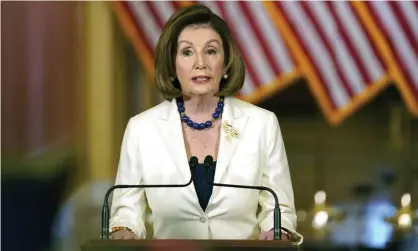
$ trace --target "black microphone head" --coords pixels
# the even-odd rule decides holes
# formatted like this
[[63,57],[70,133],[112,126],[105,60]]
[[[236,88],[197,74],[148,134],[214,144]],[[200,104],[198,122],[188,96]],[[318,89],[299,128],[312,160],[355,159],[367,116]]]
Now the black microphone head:
[[205,168],[209,168],[212,167],[213,163],[213,157],[210,155],[209,155],[205,157],[204,162],[204,166]]
[[192,156],[189,161],[189,164],[192,169],[196,167],[198,164],[198,158],[196,156]]

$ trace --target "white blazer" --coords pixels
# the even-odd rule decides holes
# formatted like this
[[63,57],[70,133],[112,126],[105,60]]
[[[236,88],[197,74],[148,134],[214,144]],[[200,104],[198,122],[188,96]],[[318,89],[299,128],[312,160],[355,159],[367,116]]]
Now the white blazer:
[[[177,188],[119,189],[114,191],[111,212],[110,227],[122,226],[131,228],[138,236],[144,238],[146,234],[145,225],[145,210],[147,206],[151,209],[154,239],[255,239],[261,231],[270,231],[273,227],[273,218],[274,198],[268,193],[236,188],[215,187],[205,212],[200,207],[194,186],[192,183],[189,187]],[[272,188],[277,194],[281,205],[282,225],[293,233],[293,241],[299,244],[302,242],[302,236],[296,232],[296,215],[294,207],[294,198],[286,153],[278,121],[274,113],[229,96],[225,101],[224,111],[222,115],[222,122],[226,122],[239,132],[239,138],[225,139],[226,131],[221,128],[219,150],[214,181],[220,183],[226,183],[248,185],[262,185]],[[190,171],[182,133],[181,122],[175,99],[170,102],[166,101],[131,118],[127,125],[122,144],[116,184],[186,184],[190,179]]]

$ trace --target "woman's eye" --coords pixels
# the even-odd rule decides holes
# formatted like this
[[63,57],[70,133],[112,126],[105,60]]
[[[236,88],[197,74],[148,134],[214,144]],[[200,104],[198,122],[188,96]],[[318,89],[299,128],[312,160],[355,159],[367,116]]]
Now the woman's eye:
[[182,53],[183,56],[191,56],[192,54],[193,53],[189,50],[184,50]]
[[209,49],[207,52],[208,54],[213,55],[217,53],[217,51],[213,49]]

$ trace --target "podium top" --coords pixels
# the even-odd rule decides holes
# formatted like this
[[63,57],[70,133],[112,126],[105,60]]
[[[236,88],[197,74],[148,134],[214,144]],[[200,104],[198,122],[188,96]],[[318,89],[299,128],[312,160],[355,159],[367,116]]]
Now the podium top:
[[184,251],[213,251],[217,250],[222,251],[226,250],[230,251],[237,250],[269,250],[292,251],[298,250],[298,246],[292,242],[286,241],[272,241],[250,240],[194,240],[172,239],[161,239],[157,240],[92,240],[80,247],[82,251],[111,251],[115,250],[122,251],[138,251],[142,250],[159,251],[179,250]]

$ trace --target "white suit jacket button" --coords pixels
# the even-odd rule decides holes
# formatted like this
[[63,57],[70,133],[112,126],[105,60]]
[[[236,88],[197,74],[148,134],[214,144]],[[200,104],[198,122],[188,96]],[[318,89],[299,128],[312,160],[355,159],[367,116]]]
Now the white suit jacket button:
[[202,217],[201,216],[200,220],[203,224],[204,223],[207,221],[206,218]]

